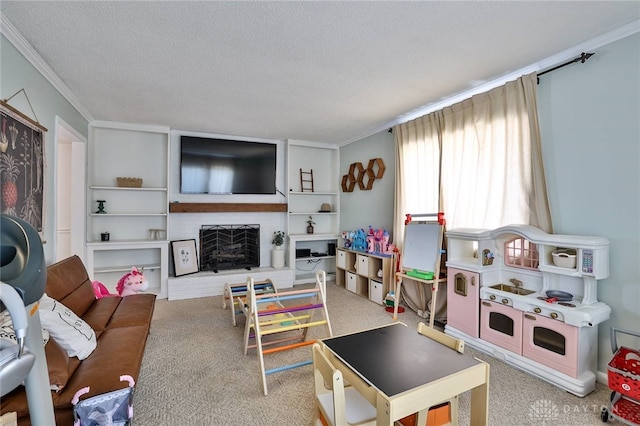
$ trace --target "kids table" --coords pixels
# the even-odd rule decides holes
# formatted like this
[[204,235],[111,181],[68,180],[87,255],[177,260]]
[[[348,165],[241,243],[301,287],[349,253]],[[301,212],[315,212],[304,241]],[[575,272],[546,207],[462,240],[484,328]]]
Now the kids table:
[[[346,380],[377,408],[377,425],[393,425],[395,421],[414,413],[419,413],[419,424],[425,424],[428,408],[471,390],[471,425],[488,425],[488,398],[489,364],[454,350],[422,335],[400,323],[390,325],[322,340],[324,351],[337,368],[341,370]],[[457,424],[457,419],[452,419],[453,424]]]

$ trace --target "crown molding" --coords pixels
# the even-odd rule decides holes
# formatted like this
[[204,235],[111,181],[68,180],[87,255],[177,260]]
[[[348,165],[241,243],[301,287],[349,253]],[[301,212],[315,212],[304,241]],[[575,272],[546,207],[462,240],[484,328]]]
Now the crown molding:
[[89,128],[103,128],[133,131],[155,133],[161,133],[169,135],[171,130],[169,126],[154,125],[131,123],[108,121],[95,120],[89,123]]
[[34,67],[89,123],[94,120],[93,116],[87,109],[78,99],[71,90],[57,74],[53,70],[30,44],[18,31],[5,15],[0,10],[0,32]]

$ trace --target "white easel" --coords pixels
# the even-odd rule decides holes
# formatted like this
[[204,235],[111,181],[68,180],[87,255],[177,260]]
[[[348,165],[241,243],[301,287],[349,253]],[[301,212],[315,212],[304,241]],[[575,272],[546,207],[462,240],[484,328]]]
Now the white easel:
[[[429,323],[429,327],[433,328],[435,317],[437,293],[440,281],[446,281],[446,278],[440,278],[440,267],[445,223],[444,212],[411,215],[407,213],[405,223],[405,238],[401,255],[402,265],[396,274],[395,287],[394,313],[393,318],[397,321],[397,314],[403,278],[414,280],[426,284],[432,284],[432,293]],[[420,220],[413,220],[420,217]],[[433,274],[430,278],[429,273]]]

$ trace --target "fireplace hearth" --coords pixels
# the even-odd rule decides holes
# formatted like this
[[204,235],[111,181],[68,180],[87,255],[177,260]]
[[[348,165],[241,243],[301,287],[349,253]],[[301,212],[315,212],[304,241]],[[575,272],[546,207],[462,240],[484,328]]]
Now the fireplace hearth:
[[200,270],[217,272],[221,270],[256,268],[260,266],[260,225],[203,225],[200,230]]

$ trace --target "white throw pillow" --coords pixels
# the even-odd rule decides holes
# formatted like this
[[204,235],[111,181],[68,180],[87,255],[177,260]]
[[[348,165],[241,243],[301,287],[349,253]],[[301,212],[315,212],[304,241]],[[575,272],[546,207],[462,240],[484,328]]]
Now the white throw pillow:
[[[10,314],[7,310],[0,312],[0,340],[5,340],[9,343],[13,344],[17,344],[17,339]],[[48,332],[46,329],[42,328],[43,345],[46,345],[50,337]]]
[[81,361],[89,356],[97,346],[96,336],[94,330],[84,321],[80,318],[72,311],[57,300],[51,298],[45,293],[40,300],[40,317],[43,328],[49,331],[51,337],[55,339],[58,344],[64,348],[70,357],[77,356]]

